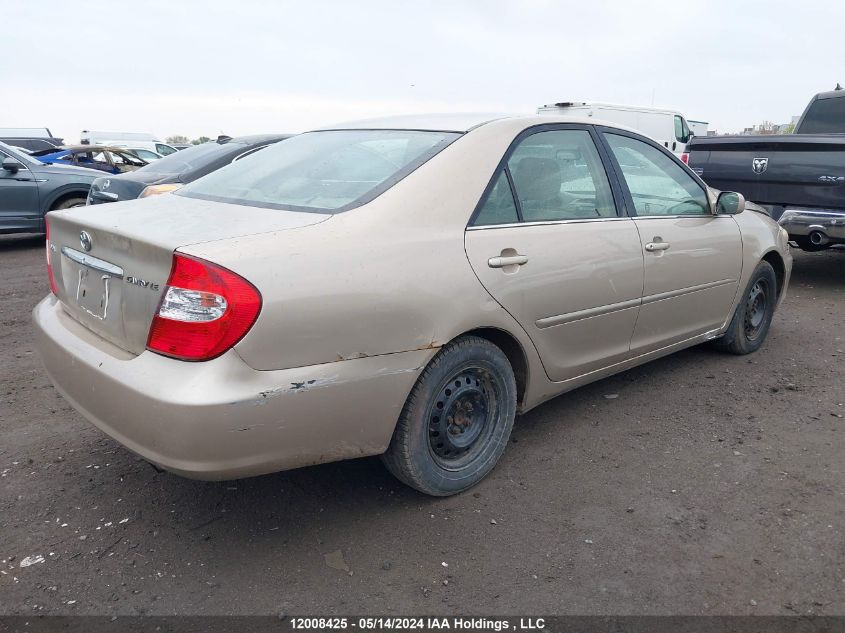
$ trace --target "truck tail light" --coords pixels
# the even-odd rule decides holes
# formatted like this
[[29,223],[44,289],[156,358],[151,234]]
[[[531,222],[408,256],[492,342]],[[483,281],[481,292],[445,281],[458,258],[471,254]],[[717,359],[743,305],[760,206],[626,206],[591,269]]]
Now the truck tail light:
[[187,361],[206,361],[221,355],[235,345],[251,328],[260,312],[262,301],[260,293],[251,283],[229,270],[207,261],[174,252],[172,268],[158,311],[153,320],[147,342],[147,349],[160,354]]
[[683,152],[681,156],[681,161],[685,164],[689,165],[689,152]]
[[45,228],[46,238],[45,243],[46,251],[47,271],[49,280],[50,290],[54,295],[58,295],[57,285],[55,279],[52,265],[51,254],[52,245],[50,239],[50,232],[49,217],[45,216]]

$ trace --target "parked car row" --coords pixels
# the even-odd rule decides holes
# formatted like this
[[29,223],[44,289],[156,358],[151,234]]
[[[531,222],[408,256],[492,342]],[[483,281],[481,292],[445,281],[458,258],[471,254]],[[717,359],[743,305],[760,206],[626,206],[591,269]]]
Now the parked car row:
[[53,135],[49,128],[0,128],[0,141],[21,150],[28,152],[58,147],[63,144],[63,139]]
[[32,156],[47,164],[73,165],[97,170],[115,174],[130,172],[140,168],[150,163],[129,150],[106,146],[83,145],[65,146],[31,152]]
[[34,232],[45,233],[44,214],[55,209],[133,199],[170,191],[289,136],[276,134],[233,138],[224,136],[213,142],[190,146],[186,149],[146,160],[142,156],[151,151],[140,148],[130,149],[96,145],[56,146],[31,152],[0,142],[0,158],[3,162],[0,171],[0,233]]
[[199,178],[279,141],[289,138],[291,135],[259,135],[233,138],[229,137],[222,137],[216,141],[193,146],[163,158],[141,169],[114,177],[101,177],[94,181],[88,197],[88,204],[96,204],[126,200],[172,191]]
[[161,156],[166,156],[174,153],[179,150],[174,146],[158,140],[154,135],[146,133],[95,131],[83,130],[80,136],[81,145],[103,145],[140,150],[149,150]]

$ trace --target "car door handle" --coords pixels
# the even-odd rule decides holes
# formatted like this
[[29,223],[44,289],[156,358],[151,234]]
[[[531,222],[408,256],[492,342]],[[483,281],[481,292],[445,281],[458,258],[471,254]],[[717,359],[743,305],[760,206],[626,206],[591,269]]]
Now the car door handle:
[[507,266],[516,265],[520,266],[526,264],[528,261],[528,256],[518,254],[517,255],[507,256],[497,256],[488,259],[488,266],[492,268],[502,268]]
[[670,244],[666,242],[658,241],[656,242],[650,242],[645,245],[645,250],[648,252],[664,251],[670,249]]

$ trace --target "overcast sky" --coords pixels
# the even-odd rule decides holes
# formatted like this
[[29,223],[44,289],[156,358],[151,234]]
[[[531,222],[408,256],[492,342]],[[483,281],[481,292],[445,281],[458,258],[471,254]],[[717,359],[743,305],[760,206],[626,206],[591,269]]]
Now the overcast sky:
[[732,132],[767,119],[780,124],[801,113],[811,95],[845,81],[845,2],[838,0],[777,1],[773,0],[581,0],[577,2],[544,0],[379,1],[133,0],[1,0],[4,59],[0,64],[0,127],[45,126],[74,143],[83,129],[151,132],[161,137],[299,131],[334,122],[390,114],[448,111],[533,112],[539,104],[575,99],[676,108],[691,119],[709,121],[712,129]]

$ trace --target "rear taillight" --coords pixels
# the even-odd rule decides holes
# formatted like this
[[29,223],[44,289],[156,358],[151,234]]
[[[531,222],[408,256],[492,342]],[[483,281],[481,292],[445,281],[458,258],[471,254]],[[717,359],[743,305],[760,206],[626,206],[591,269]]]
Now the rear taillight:
[[58,293],[57,286],[54,275],[53,270],[51,256],[52,244],[51,246],[49,220],[45,215],[46,250],[47,270],[51,292],[56,296]]
[[204,260],[176,253],[173,258],[173,265],[158,312],[153,319],[146,349],[174,358],[191,361],[209,360],[226,352],[245,335],[257,319],[262,303],[261,295],[253,285],[233,272]]
[[684,152],[681,156],[681,160],[684,164],[688,164],[689,162],[689,154],[688,152]]

